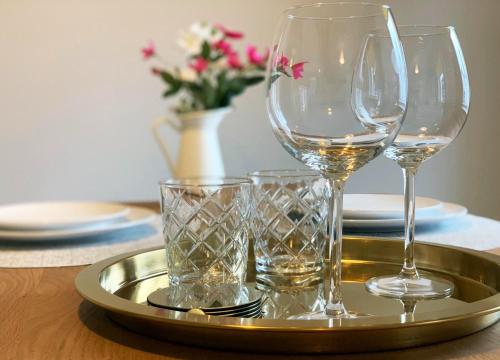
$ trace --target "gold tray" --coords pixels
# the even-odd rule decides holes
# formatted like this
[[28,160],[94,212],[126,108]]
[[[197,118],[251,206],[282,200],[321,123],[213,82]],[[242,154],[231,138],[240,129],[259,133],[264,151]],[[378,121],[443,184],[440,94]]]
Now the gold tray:
[[[364,291],[364,282],[371,276],[396,273],[400,267],[402,252],[402,241],[351,236],[345,237],[343,254],[343,293],[347,309],[373,315],[353,319],[331,320],[246,319],[199,315],[173,311],[148,306],[146,300],[148,294],[159,288],[168,286],[165,270],[165,256],[163,247],[137,251],[107,259],[90,266],[79,273],[75,281],[78,292],[87,300],[104,309],[113,320],[130,329],[153,337],[190,345],[223,349],[275,353],[363,352],[401,348],[440,342],[473,333],[491,325],[500,318],[500,256],[460,248],[420,243],[416,245],[416,256],[419,268],[445,277],[455,282],[455,295],[449,299],[422,301],[413,306],[406,304],[406,309],[400,301],[374,296]],[[255,274],[249,273],[249,282]]]

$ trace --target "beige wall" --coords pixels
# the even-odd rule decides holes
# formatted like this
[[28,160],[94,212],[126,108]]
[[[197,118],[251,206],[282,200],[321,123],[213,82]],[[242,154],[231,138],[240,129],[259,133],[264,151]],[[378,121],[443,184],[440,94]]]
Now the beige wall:
[[[223,23],[246,32],[248,40],[260,45],[270,44],[279,10],[299,1],[271,0],[236,1],[210,0],[155,1],[123,0],[84,1],[62,0],[0,0],[0,189],[0,203],[18,201],[63,198],[130,200],[157,198],[156,181],[170,175],[149,133],[149,125],[153,117],[164,114],[170,103],[161,98],[162,84],[148,73],[148,65],[141,60],[138,48],[149,39],[155,39],[161,52],[173,62],[180,62],[183,54],[173,45],[177,30],[196,20],[204,19]],[[442,153],[423,166],[418,178],[417,193],[466,204],[473,213],[500,218],[500,173],[499,154],[500,123],[495,110],[500,104],[500,1],[490,0],[402,0],[390,1],[399,24],[419,23],[455,24],[460,37],[471,77],[472,103],[469,121],[459,139]],[[236,101],[236,110],[221,126],[220,133],[227,171],[231,174],[242,174],[250,170],[299,166],[277,143],[271,133],[263,103],[263,87],[252,89]],[[379,158],[354,175],[347,189],[352,192],[399,192],[402,186],[398,167],[387,159]],[[176,145],[176,135],[166,134],[168,140]]]

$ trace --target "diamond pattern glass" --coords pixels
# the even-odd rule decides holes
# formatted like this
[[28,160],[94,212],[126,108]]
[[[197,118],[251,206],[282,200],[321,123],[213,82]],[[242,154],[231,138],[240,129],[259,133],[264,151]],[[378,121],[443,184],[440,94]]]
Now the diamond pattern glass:
[[269,319],[287,319],[292,318],[297,315],[301,315],[324,310],[325,305],[324,292],[324,285],[321,283],[310,287],[289,289],[280,291],[276,289],[261,287],[258,288],[263,291],[265,295],[263,307],[263,317]]
[[322,274],[326,237],[328,206],[328,187],[326,181],[314,172],[310,171],[284,171],[264,171],[251,174],[253,184],[253,195],[254,199],[252,227],[255,240],[254,249],[256,260],[257,282],[272,287],[284,287],[307,286],[322,281]]
[[160,184],[161,192],[161,205],[164,237],[167,257],[167,268],[170,283],[174,285],[182,283],[213,284],[226,283],[242,283],[246,274],[246,269],[248,257],[248,239],[250,206],[251,184],[250,180],[225,178],[223,179],[213,179],[200,184],[200,179],[194,180],[167,181]]

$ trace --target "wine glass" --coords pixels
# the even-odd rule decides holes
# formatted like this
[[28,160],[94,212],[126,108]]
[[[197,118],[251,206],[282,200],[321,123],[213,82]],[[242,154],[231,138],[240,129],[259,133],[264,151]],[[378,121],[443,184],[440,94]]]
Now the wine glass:
[[[331,190],[329,204],[329,256],[331,261],[326,309],[318,314],[307,314],[305,318],[342,318],[354,316],[345,309],[340,289],[341,280],[342,236],[342,205],[344,184],[351,174],[381,153],[395,139],[406,110],[407,100],[407,80],[403,49],[399,40],[394,19],[388,6],[362,3],[332,3],[300,6],[288,9],[284,13],[271,59],[268,82],[267,107],[273,130],[278,140],[289,153],[312,169],[318,171],[328,180]],[[373,30],[385,34],[390,41],[382,47],[371,40]]]
[[[454,285],[445,279],[425,274],[419,274],[415,265],[414,252],[415,201],[414,184],[417,169],[422,163],[450,144],[460,132],[467,118],[470,100],[470,90],[466,66],[458,38],[453,27],[423,26],[403,26],[399,28],[408,67],[409,97],[408,112],[399,134],[392,145],[385,152],[385,156],[397,162],[403,170],[404,178],[405,237],[404,242],[404,261],[402,269],[398,275],[372,278],[366,284],[367,289],[374,294],[403,299],[430,299],[451,296]],[[379,42],[388,42],[382,37],[378,37]]]

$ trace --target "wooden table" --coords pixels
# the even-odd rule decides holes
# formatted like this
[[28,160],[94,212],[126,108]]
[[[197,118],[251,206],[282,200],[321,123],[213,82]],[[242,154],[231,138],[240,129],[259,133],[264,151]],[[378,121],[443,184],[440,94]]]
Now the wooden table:
[[[125,330],[109,320],[101,310],[81,298],[76,292],[73,282],[76,275],[84,266],[74,267],[18,269],[0,268],[0,359],[152,359],[245,359],[266,358],[273,359],[307,358],[311,356],[261,355],[218,351],[190,347],[159,341]],[[388,352],[341,355],[324,355],[316,357],[338,359],[463,359],[500,359],[500,322],[476,334],[456,340],[434,345]],[[151,208],[157,208],[156,204],[146,204]],[[492,251],[500,256],[500,248]]]

